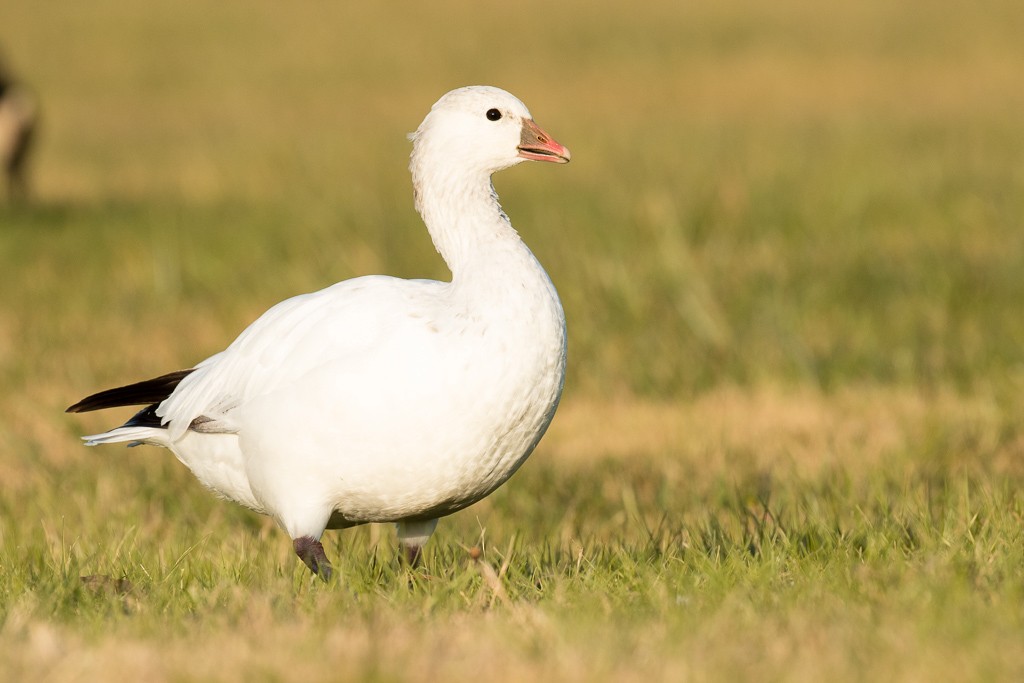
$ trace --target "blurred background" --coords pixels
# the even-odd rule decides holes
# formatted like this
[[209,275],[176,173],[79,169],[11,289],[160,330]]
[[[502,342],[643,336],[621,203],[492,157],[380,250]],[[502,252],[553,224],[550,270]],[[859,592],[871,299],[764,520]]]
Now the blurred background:
[[[252,319],[283,298],[366,273],[441,278],[449,276],[413,209],[406,138],[442,93],[466,84],[495,84],[521,97],[541,125],[573,152],[569,166],[521,165],[494,178],[505,209],[560,289],[569,325],[569,370],[563,403],[549,435],[518,479],[438,533],[438,553],[487,529],[535,548],[595,539],[599,548],[649,537],[630,520],[671,518],[689,530],[733,528],[738,556],[746,552],[747,500],[759,500],[774,472],[798,514],[811,489],[823,492],[821,528],[855,527],[870,509],[886,530],[893,500],[919,504],[913,519],[932,520],[932,490],[971,491],[965,470],[987,491],[1019,491],[1024,480],[1024,4],[1017,0],[864,0],[848,3],[749,0],[379,3],[139,0],[0,2],[0,60],[39,106],[24,193],[0,203],[0,565],[21,584],[0,594],[58,595],[43,615],[79,610],[75,575],[100,572],[145,581],[154,566],[174,580],[156,585],[147,605],[177,585],[165,609],[186,611],[210,593],[208,613],[220,612],[215,586],[225,567],[275,578],[296,563],[270,522],[214,500],[166,452],[82,449],[76,437],[115,425],[120,415],[64,415],[64,407],[95,390],[190,366],[227,345]],[[991,635],[993,658],[1017,632],[997,626],[936,643],[934,672],[958,670],[960,655]],[[861,633],[874,633],[876,607],[916,605],[920,590],[892,602],[885,572]],[[785,466],[794,462],[835,468],[805,489]],[[722,626],[724,662],[737,661],[733,625]],[[974,538],[976,514],[952,497],[948,510],[965,510],[966,535]],[[697,567],[691,588],[696,603],[712,570]],[[977,601],[1017,611],[998,591]],[[808,642],[798,634],[777,669]],[[207,584],[187,572],[215,564]],[[895,645],[879,667],[905,660]]]
[[220,349],[257,315],[282,298],[365,273],[444,278],[447,274],[412,207],[406,139],[441,93],[464,84],[485,83],[507,88],[526,102],[536,119],[574,152],[569,167],[520,167],[495,179],[507,212],[551,274],[564,300],[571,334],[566,401],[687,400],[720,387],[811,387],[817,392],[869,385],[1012,396],[1024,389],[1024,228],[1024,79],[1024,6],[1011,0],[975,3],[874,0],[830,7],[808,0],[646,3],[641,10],[610,2],[418,5],[234,2],[196,5],[165,1],[4,3],[0,10],[0,46],[7,69],[35,94],[41,112],[28,169],[29,197],[0,207],[0,444],[6,452],[53,458],[72,449],[79,429],[106,426],[111,418],[65,418],[60,410],[84,392],[189,365]]

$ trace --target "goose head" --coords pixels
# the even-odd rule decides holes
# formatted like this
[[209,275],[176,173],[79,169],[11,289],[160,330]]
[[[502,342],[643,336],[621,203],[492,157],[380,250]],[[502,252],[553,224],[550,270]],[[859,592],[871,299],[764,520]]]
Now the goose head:
[[506,91],[491,86],[468,86],[451,91],[438,100],[417,130],[409,137],[414,143],[412,165],[428,164],[433,167],[458,168],[468,172],[488,175],[526,160],[566,163],[570,160],[570,151],[551,137],[534,122],[529,111],[521,101]]

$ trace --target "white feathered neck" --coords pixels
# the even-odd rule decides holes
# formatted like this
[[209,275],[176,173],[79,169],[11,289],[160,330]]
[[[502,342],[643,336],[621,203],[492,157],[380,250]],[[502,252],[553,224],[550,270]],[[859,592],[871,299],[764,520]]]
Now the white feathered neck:
[[428,230],[435,247],[451,270],[454,284],[458,284],[470,272],[494,267],[494,260],[507,256],[509,252],[529,252],[501,207],[489,173],[483,169],[459,165],[432,153],[431,147],[420,143],[424,138],[418,137],[409,163],[413,181],[415,206]]

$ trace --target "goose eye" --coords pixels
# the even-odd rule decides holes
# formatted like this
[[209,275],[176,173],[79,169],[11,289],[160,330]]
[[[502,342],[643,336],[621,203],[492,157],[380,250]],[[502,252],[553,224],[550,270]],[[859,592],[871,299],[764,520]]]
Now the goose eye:
[[492,108],[487,111],[486,114],[487,119],[491,121],[499,121],[502,117],[502,113],[498,109]]

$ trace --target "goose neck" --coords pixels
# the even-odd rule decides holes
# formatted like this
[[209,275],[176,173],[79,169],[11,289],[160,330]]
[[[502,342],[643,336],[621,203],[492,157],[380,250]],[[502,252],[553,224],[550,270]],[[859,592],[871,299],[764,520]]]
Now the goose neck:
[[502,210],[489,176],[485,174],[417,174],[414,169],[414,181],[416,206],[429,232],[435,247],[445,261],[457,282],[462,274],[488,264],[506,252],[500,245],[520,242],[518,235]]

